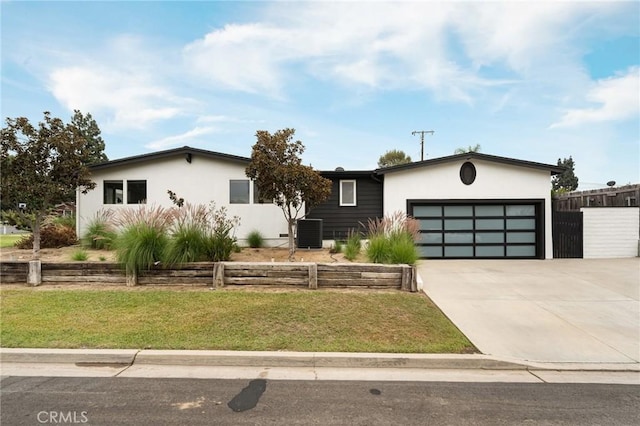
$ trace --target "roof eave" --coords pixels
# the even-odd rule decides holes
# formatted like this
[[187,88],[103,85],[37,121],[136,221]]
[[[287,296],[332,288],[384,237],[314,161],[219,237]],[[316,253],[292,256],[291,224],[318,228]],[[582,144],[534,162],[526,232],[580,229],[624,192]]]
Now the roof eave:
[[195,155],[199,155],[211,158],[216,158],[240,163],[247,164],[251,161],[249,158],[227,154],[185,146],[183,147],[133,156],[95,164],[89,166],[89,170],[98,170],[125,165],[133,164],[137,163],[180,155],[184,155],[188,154]]
[[565,170],[563,167],[547,164],[491,155],[478,153],[465,153],[414,162],[400,165],[377,169],[374,171],[378,174],[382,174],[433,165],[456,161],[463,159],[468,160],[477,159],[522,167],[532,168],[549,171],[553,175],[561,173]]

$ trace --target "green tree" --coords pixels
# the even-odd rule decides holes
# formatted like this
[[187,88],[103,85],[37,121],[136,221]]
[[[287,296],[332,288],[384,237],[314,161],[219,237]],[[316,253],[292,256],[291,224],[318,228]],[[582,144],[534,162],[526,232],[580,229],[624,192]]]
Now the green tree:
[[461,147],[457,148],[454,152],[454,154],[462,154],[476,152],[480,152],[481,148],[481,144],[476,144],[475,146]]
[[571,156],[569,158],[559,159],[558,158],[557,165],[565,169],[563,172],[552,177],[552,190],[555,192],[567,192],[574,191],[578,186],[579,180],[574,171],[575,166],[574,161]]
[[381,168],[410,163],[412,161],[410,156],[407,156],[403,151],[394,149],[386,152],[386,153],[379,157],[378,163],[378,167]]
[[246,169],[246,175],[255,181],[261,198],[271,200],[281,208],[287,222],[288,230],[289,260],[293,262],[295,252],[294,231],[297,219],[305,216],[302,210],[306,205],[307,213],[315,206],[323,202],[330,196],[332,182],[328,179],[324,178],[316,171],[312,167],[303,165],[300,156],[304,151],[304,146],[301,141],[292,141],[295,130],[286,128],[271,134],[267,131],[260,131],[256,132],[257,142],[252,148],[251,162]]
[[33,236],[33,258],[38,260],[40,248],[40,226],[44,217],[55,204],[62,202],[70,191],[80,188],[84,194],[96,186],[91,180],[87,165],[91,153],[82,134],[73,124],[65,124],[60,118],[52,118],[49,112],[45,112],[43,121],[36,127],[30,124],[28,118],[20,117],[14,119],[8,118],[1,134],[0,163],[2,178],[0,185],[0,197],[5,200],[25,214],[31,213],[35,215],[31,225]]
[[77,110],[74,110],[74,114],[70,123],[73,125],[79,130],[86,142],[89,155],[87,162],[88,165],[108,161],[108,156],[104,153],[105,147],[105,143],[101,136],[101,131],[96,122],[90,113],[83,115],[81,111]]

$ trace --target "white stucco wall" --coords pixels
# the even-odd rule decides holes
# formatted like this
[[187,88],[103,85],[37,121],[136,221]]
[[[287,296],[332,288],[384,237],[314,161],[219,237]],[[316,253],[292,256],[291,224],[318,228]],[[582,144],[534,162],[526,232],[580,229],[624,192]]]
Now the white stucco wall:
[[265,238],[274,240],[267,242],[273,244],[281,244],[283,240],[278,235],[287,233],[286,222],[280,208],[272,204],[229,204],[229,179],[247,179],[244,164],[195,155],[189,164],[182,155],[157,159],[93,171],[92,180],[97,183],[96,188],[86,194],[78,194],[77,199],[78,223],[78,235],[82,235],[89,220],[101,209],[110,209],[117,210],[139,207],[131,204],[103,204],[104,180],[124,180],[124,197],[126,201],[126,180],[147,180],[147,206],[157,205],[169,208],[173,205],[166,191],[171,190],[188,202],[194,204],[202,203],[207,205],[214,200],[217,207],[225,206],[229,216],[237,215],[242,219],[236,235],[239,240],[243,240],[250,231],[259,230]]
[[552,258],[553,254],[551,223],[550,172],[544,170],[475,159],[471,160],[476,169],[476,180],[470,185],[465,185],[460,179],[460,168],[466,160],[462,160],[398,171],[385,174],[383,194],[384,199],[383,203],[385,215],[399,210],[406,212],[408,199],[431,199],[448,200],[471,199],[475,200],[502,199],[545,199],[545,258]]
[[594,207],[590,208],[582,208],[583,216],[583,258],[607,258],[634,257],[638,256],[638,247],[640,236],[640,208],[634,207]]

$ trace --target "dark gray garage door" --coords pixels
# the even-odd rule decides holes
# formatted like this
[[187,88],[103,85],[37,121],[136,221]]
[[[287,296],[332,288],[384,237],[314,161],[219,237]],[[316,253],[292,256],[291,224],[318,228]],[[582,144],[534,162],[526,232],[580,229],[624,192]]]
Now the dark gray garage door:
[[544,258],[544,200],[484,201],[435,201],[413,200],[408,202],[409,213],[420,222],[420,238],[416,245],[422,258]]

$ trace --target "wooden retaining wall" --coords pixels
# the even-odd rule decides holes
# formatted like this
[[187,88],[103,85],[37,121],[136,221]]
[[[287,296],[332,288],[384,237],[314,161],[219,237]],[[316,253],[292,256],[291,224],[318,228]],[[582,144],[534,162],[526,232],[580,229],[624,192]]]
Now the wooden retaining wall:
[[18,261],[7,261],[0,263],[0,283],[27,283],[28,266],[28,262]]
[[[136,277],[127,276],[118,263],[106,262],[68,262],[66,263],[41,263],[41,284],[84,284],[129,285],[133,284],[158,286],[167,285],[213,286],[218,288],[227,287],[260,286],[292,288],[350,288],[395,289],[410,291],[417,291],[417,279],[415,268],[408,265],[391,265],[344,263],[269,262],[197,262],[170,268],[159,268],[142,272]],[[0,262],[0,283],[27,283],[28,262]]]
[[214,262],[196,262],[170,268],[160,268],[148,271],[142,271],[138,277],[137,285],[182,285],[205,286],[212,286],[213,280],[213,274]]
[[119,264],[102,262],[101,263],[83,262],[75,262],[71,263],[42,263],[41,268],[42,284],[57,284],[61,283],[70,284],[87,284],[126,285],[126,277],[125,273]]

